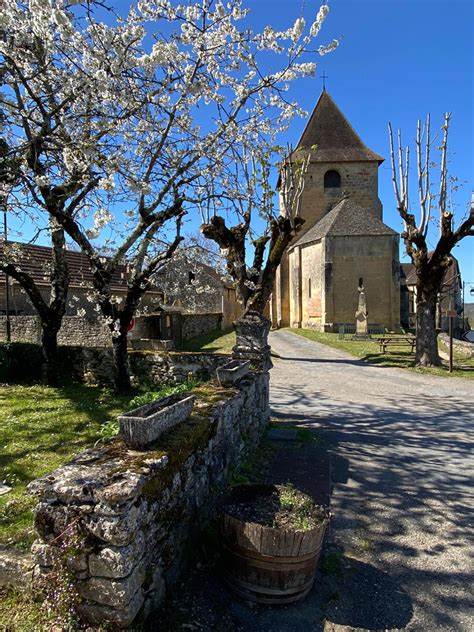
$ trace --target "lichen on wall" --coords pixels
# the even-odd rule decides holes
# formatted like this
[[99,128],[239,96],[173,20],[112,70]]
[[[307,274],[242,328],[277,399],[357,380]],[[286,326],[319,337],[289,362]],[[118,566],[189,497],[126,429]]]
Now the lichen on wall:
[[196,389],[197,400],[191,418],[166,433],[146,451],[130,451],[120,438],[96,448],[87,450],[53,473],[31,483],[28,490],[38,498],[35,516],[38,539],[33,547],[36,580],[47,581],[68,525],[74,524],[80,537],[68,562],[82,600],[78,607],[84,620],[94,625],[106,623],[120,628],[128,626],[147,615],[160,604],[167,589],[175,583],[183,564],[187,545],[195,540],[216,511],[220,493],[225,490],[227,474],[241,464],[253,446],[259,442],[269,418],[269,375],[265,373],[249,375],[241,381],[238,388],[224,389],[209,383]]

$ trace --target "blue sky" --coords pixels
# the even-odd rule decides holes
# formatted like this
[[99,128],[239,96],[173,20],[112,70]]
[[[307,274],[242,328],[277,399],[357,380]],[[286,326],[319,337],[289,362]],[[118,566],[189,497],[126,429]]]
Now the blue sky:
[[[341,40],[339,48],[333,53],[315,59],[318,63],[317,76],[292,84],[290,97],[311,113],[322,89],[321,75],[323,71],[328,75],[325,87],[368,147],[386,158],[379,171],[379,193],[384,209],[384,221],[398,232],[403,229],[396,211],[390,171],[387,122],[391,121],[394,128],[401,128],[406,142],[414,140],[417,118],[425,118],[427,111],[431,113],[433,130],[441,125],[445,110],[453,113],[450,131],[450,172],[465,184],[455,197],[458,218],[466,212],[473,186],[473,23],[474,3],[469,0],[329,0],[330,12],[319,37],[319,43],[327,43],[335,37]],[[308,23],[313,21],[320,5],[317,0],[243,0],[243,5],[250,8],[249,25],[255,30],[260,30],[269,23],[278,30],[288,28],[302,12]],[[474,238],[466,238],[454,251],[460,262],[463,279],[474,284]],[[296,144],[306,123],[304,119],[296,119],[286,134],[278,144]],[[412,211],[417,211],[416,182],[411,191]],[[402,243],[400,260],[406,260]],[[431,242],[435,244],[436,229]]]
[[[322,81],[319,77],[323,71],[327,74],[326,88],[367,146],[386,158],[379,171],[379,193],[384,209],[384,221],[399,232],[403,229],[396,211],[390,169],[387,122],[391,121],[393,128],[401,127],[405,142],[411,142],[415,134],[417,120],[431,113],[433,130],[441,125],[444,111],[453,113],[450,130],[450,172],[466,183],[453,200],[458,203],[457,218],[465,213],[473,186],[473,31],[474,3],[470,0],[338,0],[329,0],[330,13],[320,33],[321,42],[341,37],[340,47],[334,52],[318,59],[318,77],[301,81],[292,88],[292,95],[308,112],[313,109],[322,88]],[[284,27],[300,15],[302,6],[305,19],[312,22],[320,3],[309,0],[246,0],[256,27],[268,23],[276,27]],[[463,279],[474,283],[474,241],[472,237],[464,240],[453,252],[460,262]],[[305,120],[295,120],[283,140],[295,144],[304,128]],[[417,192],[416,182],[411,191],[412,211],[416,211]],[[401,245],[401,260],[407,260]]]

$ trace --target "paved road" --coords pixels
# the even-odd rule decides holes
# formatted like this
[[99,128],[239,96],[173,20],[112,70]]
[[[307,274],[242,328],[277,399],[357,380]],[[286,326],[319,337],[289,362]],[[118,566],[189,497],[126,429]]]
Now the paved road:
[[[275,360],[271,376],[271,402],[274,417],[320,430],[333,456],[332,528],[329,545],[329,588],[323,588],[323,601],[313,605],[323,610],[325,630],[388,630],[473,632],[474,628],[473,595],[473,471],[474,381],[429,377],[412,372],[366,365],[345,354],[284,331],[271,333],[271,346],[282,357]],[[316,630],[314,613],[301,608],[291,627],[281,619],[281,630]]]

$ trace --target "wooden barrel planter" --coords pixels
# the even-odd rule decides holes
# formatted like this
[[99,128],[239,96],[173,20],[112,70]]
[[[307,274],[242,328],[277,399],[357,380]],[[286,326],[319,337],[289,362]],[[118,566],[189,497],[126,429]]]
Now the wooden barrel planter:
[[317,523],[309,528],[275,528],[237,517],[233,508],[257,502],[267,495],[275,494],[279,486],[259,486],[253,485],[236,487],[225,505],[221,517],[221,523],[223,566],[223,579],[230,589],[245,599],[262,604],[287,604],[302,600],[310,591],[314,582],[315,572],[329,518],[328,509],[314,506],[312,524]]

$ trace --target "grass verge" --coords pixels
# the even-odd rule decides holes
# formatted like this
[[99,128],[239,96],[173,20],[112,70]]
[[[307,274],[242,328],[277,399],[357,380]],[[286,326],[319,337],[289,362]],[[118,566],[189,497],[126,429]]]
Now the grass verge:
[[446,377],[458,377],[474,379],[474,360],[458,357],[455,353],[454,360],[455,366],[453,372],[449,374],[447,364],[444,360],[442,366],[430,368],[420,368],[414,366],[414,355],[408,351],[406,346],[391,346],[387,353],[380,352],[378,342],[374,339],[359,341],[348,338],[340,339],[339,334],[294,328],[287,328],[287,330],[295,334],[333,348],[341,350],[363,361],[379,366],[409,369],[418,373]]
[[28,548],[33,541],[32,510],[36,501],[26,493],[26,487],[30,481],[53,471],[85,448],[93,445],[98,440],[116,435],[118,431],[117,415],[122,412],[167,395],[191,390],[197,383],[191,382],[137,395],[119,395],[103,388],[76,384],[60,388],[50,388],[42,386],[3,385],[0,390],[0,417],[2,421],[0,428],[0,482],[12,487],[12,491],[0,497],[0,544],[12,544],[21,548]]
[[193,338],[184,342],[180,350],[191,352],[198,352],[217,353],[230,354],[235,343],[235,333],[233,330],[224,332],[220,330],[215,330],[215,331]]

